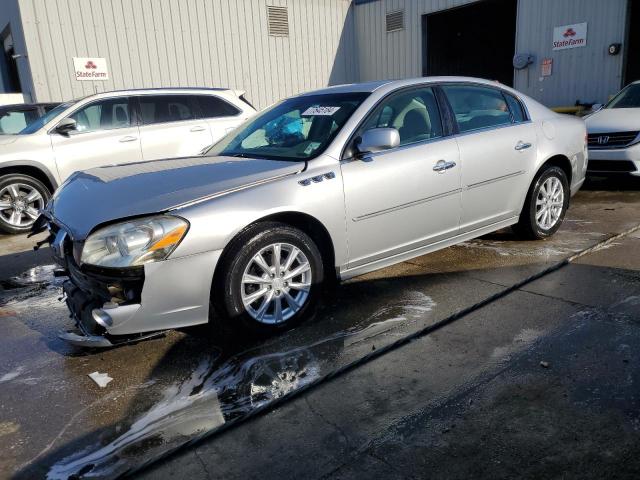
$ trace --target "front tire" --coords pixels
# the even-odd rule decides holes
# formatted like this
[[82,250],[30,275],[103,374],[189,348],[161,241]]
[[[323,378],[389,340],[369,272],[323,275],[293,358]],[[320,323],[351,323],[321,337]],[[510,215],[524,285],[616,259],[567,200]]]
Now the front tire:
[[18,234],[28,232],[50,197],[50,193],[47,187],[37,179],[27,175],[19,174],[7,174],[0,177],[0,230],[10,234]]
[[570,192],[566,172],[557,166],[549,166],[538,173],[529,190],[519,221],[514,227],[517,234],[523,238],[532,240],[543,239],[551,236],[560,228],[569,205]]
[[222,261],[222,274],[214,286],[214,304],[225,325],[234,330],[242,330],[258,334],[268,334],[287,329],[297,324],[312,312],[320,295],[324,276],[322,257],[314,241],[304,232],[288,225],[274,222],[263,222],[250,227],[232,242]]

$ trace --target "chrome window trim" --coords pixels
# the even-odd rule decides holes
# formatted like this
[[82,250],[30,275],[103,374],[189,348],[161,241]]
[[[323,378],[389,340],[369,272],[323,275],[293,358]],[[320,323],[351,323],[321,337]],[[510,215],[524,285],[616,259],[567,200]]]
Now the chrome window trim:
[[524,169],[519,171],[515,172],[486,180],[467,185],[463,190],[469,190],[496,182],[506,179],[518,176],[525,173]]
[[457,137],[465,136],[478,133],[482,133],[487,131],[498,130],[505,128],[513,127],[533,123],[529,120],[525,121],[494,126],[489,126],[457,133],[452,136]]
[[463,189],[459,188],[450,191],[427,197],[402,204],[398,205],[374,212],[369,213],[356,217],[352,218],[352,222],[357,222],[403,209],[422,204],[431,201],[439,199],[452,195],[460,193]]

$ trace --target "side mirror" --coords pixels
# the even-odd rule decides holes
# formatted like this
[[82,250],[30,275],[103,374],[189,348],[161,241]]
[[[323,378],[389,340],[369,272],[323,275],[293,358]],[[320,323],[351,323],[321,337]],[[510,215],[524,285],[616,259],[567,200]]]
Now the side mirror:
[[400,136],[398,130],[394,128],[375,128],[366,131],[361,135],[355,146],[359,155],[369,153],[373,153],[394,148],[400,145]]
[[68,136],[72,131],[77,131],[77,125],[75,120],[71,118],[65,118],[59,122],[54,131],[59,134],[64,136]]
[[594,112],[601,110],[603,108],[603,104],[598,103],[591,105],[591,110]]

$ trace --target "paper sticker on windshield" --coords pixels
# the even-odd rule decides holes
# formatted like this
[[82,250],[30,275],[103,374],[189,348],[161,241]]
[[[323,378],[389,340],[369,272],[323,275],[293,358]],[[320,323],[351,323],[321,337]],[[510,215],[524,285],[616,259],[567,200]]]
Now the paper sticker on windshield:
[[326,106],[313,106],[306,109],[301,115],[304,116],[331,116],[340,109],[340,107]]
[[311,142],[304,151],[304,154],[308,155],[310,154],[316,149],[320,146],[320,142]]

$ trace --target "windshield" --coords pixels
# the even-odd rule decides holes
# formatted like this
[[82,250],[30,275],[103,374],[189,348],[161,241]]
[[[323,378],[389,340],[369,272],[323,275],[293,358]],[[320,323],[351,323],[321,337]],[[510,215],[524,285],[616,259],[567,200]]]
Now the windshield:
[[604,108],[640,108],[640,82],[635,84],[630,84],[619,92]]
[[39,115],[37,107],[28,109],[22,108],[18,108],[14,110],[8,109],[0,111],[0,134],[15,134],[19,132],[32,122],[36,120]]
[[361,92],[353,93],[313,95],[297,97],[285,100],[259,115],[229,134],[210,148],[206,155],[213,156],[221,155],[295,161],[311,159],[323,152],[355,110],[369,94]]
[[52,109],[44,115],[36,120],[27,125],[27,126],[23,129],[17,134],[30,134],[34,133],[40,129],[51,120],[75,103],[76,102],[67,102],[59,105]]

